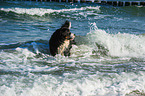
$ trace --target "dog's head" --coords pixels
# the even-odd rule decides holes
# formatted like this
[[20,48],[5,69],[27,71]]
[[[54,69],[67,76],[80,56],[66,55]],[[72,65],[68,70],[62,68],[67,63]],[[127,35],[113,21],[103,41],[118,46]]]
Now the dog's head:
[[74,34],[70,32],[71,24],[71,22],[67,21],[61,26],[61,29],[60,27],[61,32],[60,32],[65,39],[68,40],[74,40],[75,36]]
[[61,30],[60,34],[62,35],[60,37],[65,39],[66,40],[74,40],[75,36],[73,33],[71,33],[69,29],[65,28],[61,28],[60,30]]

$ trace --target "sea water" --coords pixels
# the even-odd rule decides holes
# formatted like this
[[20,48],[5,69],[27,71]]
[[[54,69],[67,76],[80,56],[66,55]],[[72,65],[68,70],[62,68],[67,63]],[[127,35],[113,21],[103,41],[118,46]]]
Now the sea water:
[[[145,94],[145,34],[145,7],[140,6],[116,7],[112,6],[87,3],[69,3],[47,2],[14,1],[1,1],[0,4],[0,96],[144,96]],[[49,53],[49,46],[48,42],[51,36],[54,31],[61,27],[65,20],[71,21],[72,25],[70,31],[76,34],[76,45],[73,45],[70,57],[65,57],[58,54],[53,58]]]

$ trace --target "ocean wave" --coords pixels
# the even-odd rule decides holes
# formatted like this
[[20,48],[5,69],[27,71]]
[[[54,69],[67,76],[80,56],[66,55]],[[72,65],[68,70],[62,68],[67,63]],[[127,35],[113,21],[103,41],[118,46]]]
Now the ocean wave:
[[5,51],[3,50],[8,50],[20,48],[27,49],[31,52],[36,53],[36,54],[40,52],[42,53],[49,54],[49,45],[47,40],[35,40],[37,41],[32,41],[22,42],[11,44],[0,45],[0,52],[1,50]]
[[108,50],[110,55],[112,56],[125,57],[123,56],[127,57],[125,56],[134,57],[140,57],[145,56],[145,49],[144,51],[145,47],[145,39],[143,35],[137,35],[125,33],[110,34],[108,33],[104,30],[98,29],[96,25],[96,23],[92,23],[92,28],[91,26],[90,31],[87,35],[88,40],[89,38],[90,43],[94,44],[95,47],[96,45],[96,50],[98,50],[98,46],[97,46],[98,44],[104,46],[104,48]]
[[61,12],[72,12],[73,10],[73,12],[85,10],[91,9],[92,10],[97,10],[99,12],[100,11],[99,8],[101,7],[97,6],[95,7],[84,7],[78,8],[66,9],[62,9],[58,10],[52,9],[38,8],[28,8],[30,9],[26,8],[0,8],[0,10],[8,12],[14,12],[18,14],[24,14],[35,15],[42,16],[46,14],[50,14],[56,12],[60,13]]

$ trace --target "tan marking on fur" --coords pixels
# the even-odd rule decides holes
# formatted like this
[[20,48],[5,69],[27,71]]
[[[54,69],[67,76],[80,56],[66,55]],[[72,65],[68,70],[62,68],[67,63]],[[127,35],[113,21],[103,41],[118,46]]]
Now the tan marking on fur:
[[64,53],[63,53],[66,49],[66,47],[67,49],[70,43],[70,40],[65,40],[63,44],[59,46],[61,47],[58,47],[58,54],[62,54],[60,55],[64,56]]

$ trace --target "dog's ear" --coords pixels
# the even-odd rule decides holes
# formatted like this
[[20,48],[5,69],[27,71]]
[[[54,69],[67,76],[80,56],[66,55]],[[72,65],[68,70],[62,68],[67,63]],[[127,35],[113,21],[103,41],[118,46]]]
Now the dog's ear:
[[66,28],[70,29],[71,27],[71,21],[70,23],[67,19],[66,21],[62,26],[61,28]]

